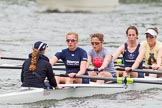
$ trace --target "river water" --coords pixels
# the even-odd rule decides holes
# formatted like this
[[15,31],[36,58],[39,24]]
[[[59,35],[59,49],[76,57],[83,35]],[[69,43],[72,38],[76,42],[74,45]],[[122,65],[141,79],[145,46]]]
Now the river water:
[[[65,40],[65,35],[67,32],[74,31],[79,34],[79,46],[87,50],[89,50],[91,47],[89,40],[89,34],[100,32],[105,35],[105,41],[104,46],[108,48],[113,53],[117,47],[125,42],[127,38],[126,39],[125,31],[129,25],[134,25],[138,28],[139,32],[139,42],[145,40],[145,36],[144,34],[147,27],[152,27],[156,26],[159,30],[159,34],[158,39],[162,41],[162,3],[151,2],[149,3],[120,3],[112,12],[98,13],[87,13],[82,12],[78,13],[55,13],[41,12],[37,6],[36,2],[33,0],[0,0],[0,55],[6,57],[16,57],[27,58],[28,53],[32,51],[32,43],[39,40],[46,42],[49,46],[47,50],[46,54],[50,59],[55,52],[61,49],[66,47]],[[0,105],[0,107],[7,108],[66,108],[75,108],[73,107],[79,108],[83,107],[88,108],[104,108],[108,107],[115,108],[125,107],[136,108],[150,108],[154,107],[159,108],[162,106],[162,90],[151,90],[144,92],[132,92],[119,94],[108,96],[100,96],[87,98],[75,99],[71,99],[59,101],[52,101],[40,103],[31,104],[23,105]],[[17,90],[21,86],[20,79],[20,70],[2,69],[0,71],[0,94]],[[0,61],[0,65],[8,64],[15,65],[21,65],[23,61],[14,61],[1,59]]]

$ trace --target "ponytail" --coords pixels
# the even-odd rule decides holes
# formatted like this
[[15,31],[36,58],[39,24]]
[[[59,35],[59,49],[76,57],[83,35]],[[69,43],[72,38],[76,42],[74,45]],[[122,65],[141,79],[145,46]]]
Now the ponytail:
[[29,70],[32,72],[34,72],[36,69],[37,57],[39,56],[37,56],[39,52],[38,49],[33,49],[31,61],[31,63],[29,67]]

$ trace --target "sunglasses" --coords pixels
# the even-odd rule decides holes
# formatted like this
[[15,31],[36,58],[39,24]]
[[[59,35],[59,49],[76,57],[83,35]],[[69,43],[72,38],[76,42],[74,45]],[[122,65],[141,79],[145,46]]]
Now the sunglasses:
[[73,39],[67,39],[66,42],[75,42],[77,40]]
[[98,45],[102,42],[91,42],[92,45]]
[[155,37],[149,34],[146,34],[146,38],[150,38],[151,39]]

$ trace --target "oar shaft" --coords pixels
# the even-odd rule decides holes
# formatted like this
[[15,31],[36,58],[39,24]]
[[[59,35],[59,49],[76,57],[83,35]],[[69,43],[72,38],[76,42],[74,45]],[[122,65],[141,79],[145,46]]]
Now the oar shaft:
[[154,70],[149,70],[137,69],[133,69],[132,72],[140,72],[153,74],[162,74],[162,71]]
[[[116,78],[106,77],[102,77],[94,76],[82,75],[78,75],[74,77],[77,78],[85,78],[89,79],[102,80],[107,80],[116,81]],[[64,74],[55,74],[55,76],[66,77],[70,77],[68,75]]]
[[[125,67],[124,64],[114,64],[114,66],[117,66],[123,68]],[[151,66],[145,67],[147,66],[143,66],[143,69],[152,69],[152,67]]]
[[[22,58],[10,57],[1,57],[0,55],[0,59],[1,59],[14,60],[26,60],[26,58]],[[57,63],[64,63],[61,61],[57,61]]]
[[123,64],[114,64],[114,66],[125,67]]
[[[57,70],[66,71],[66,68],[53,68],[53,70]],[[92,69],[87,69],[87,71],[98,71],[98,69],[96,68]]]
[[[26,58],[22,58],[12,57],[4,57],[0,56],[0,60],[1,59],[14,60],[26,60]],[[61,61],[57,61],[57,63],[64,63]],[[117,64],[118,66],[122,66],[122,64],[120,65],[121,64]],[[118,59],[122,59],[122,57],[118,57]],[[115,61],[114,63],[116,64],[118,62]]]
[[22,67],[18,66],[0,66],[0,69],[22,69]]
[[149,79],[137,78],[139,79],[135,78],[133,79],[134,81],[134,83],[143,83],[156,84],[162,84],[162,78],[161,80],[159,79]]
[[[137,78],[124,78],[120,77],[116,78],[106,77],[93,76],[83,75],[78,75],[74,77],[77,78],[84,78],[88,79],[103,80],[114,81],[118,83],[122,83],[125,84],[126,83],[127,84],[140,83],[155,84],[162,84],[162,78],[161,80],[159,79],[153,79],[155,80],[151,79]],[[55,74],[55,76],[66,77],[70,77],[68,75],[64,74]]]
[[[140,72],[154,74],[162,74],[162,71],[154,70],[149,70],[137,69],[133,69],[130,71],[135,72]],[[116,70],[122,71],[126,71],[125,70],[124,68],[116,68]]]
[[0,57],[0,59],[4,59],[13,60],[27,60],[24,58],[20,58],[8,57]]
[[[0,66],[0,69],[22,69],[22,67],[20,66]],[[63,68],[52,68],[53,70],[57,70],[64,71],[67,69]]]

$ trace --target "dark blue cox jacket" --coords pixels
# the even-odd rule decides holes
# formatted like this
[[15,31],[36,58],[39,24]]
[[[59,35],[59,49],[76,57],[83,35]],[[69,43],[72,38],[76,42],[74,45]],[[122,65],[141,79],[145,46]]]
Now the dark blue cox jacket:
[[29,71],[29,67],[31,63],[31,54],[29,54],[29,58],[26,60],[25,61],[23,64],[22,68],[21,77],[22,87],[30,87],[45,88],[45,86],[44,81],[47,76],[48,81],[49,79],[49,83],[52,87],[56,87],[57,86],[56,79],[55,81],[53,70],[51,64],[50,65],[49,60],[45,55],[41,54],[38,54],[38,60],[36,66],[37,68],[35,72],[31,72]]

